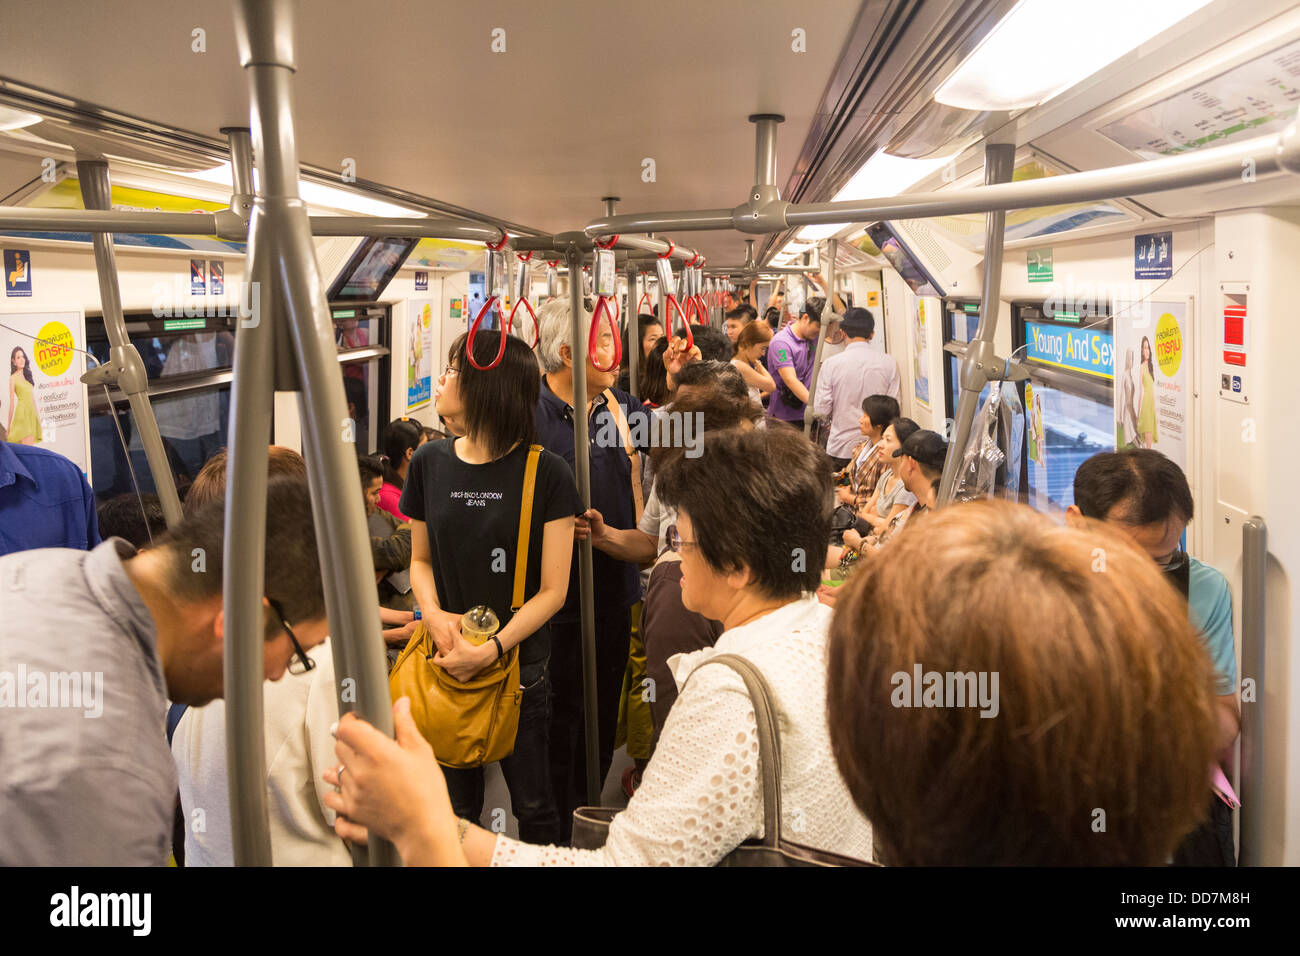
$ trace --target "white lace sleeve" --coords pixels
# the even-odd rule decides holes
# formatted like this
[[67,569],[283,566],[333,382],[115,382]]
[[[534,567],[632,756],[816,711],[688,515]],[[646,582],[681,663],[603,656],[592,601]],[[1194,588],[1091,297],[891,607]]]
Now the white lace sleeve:
[[578,866],[711,865],[747,838],[762,836],[762,789],[755,714],[742,679],[728,667],[713,664],[694,673],[671,710],[655,753],[629,806],[613,821],[605,847],[596,851],[524,844],[503,836],[498,838],[492,861],[493,866]]

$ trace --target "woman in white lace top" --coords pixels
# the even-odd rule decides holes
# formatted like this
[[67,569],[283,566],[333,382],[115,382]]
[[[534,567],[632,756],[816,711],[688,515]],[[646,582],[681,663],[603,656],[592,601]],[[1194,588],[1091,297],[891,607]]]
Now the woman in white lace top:
[[343,767],[326,775],[342,792],[326,795],[327,804],[340,814],[336,832],[350,840],[365,840],[368,828],[393,841],[408,865],[711,865],[744,841],[763,836],[763,797],[754,711],[741,677],[726,666],[698,667],[716,653],[738,654],[755,663],[771,687],[782,746],[782,834],[797,843],[863,859],[872,857],[871,827],[854,804],[832,757],[826,718],[826,659],[830,611],[809,594],[821,574],[816,560],[829,534],[830,479],[820,455],[806,439],[789,428],[709,434],[701,457],[671,462],[656,480],[660,496],[679,510],[672,539],[682,557],[682,598],[688,608],[725,623],[716,646],[669,660],[680,691],[636,795],[612,823],[605,847],[594,851],[524,844],[455,819],[432,750],[411,724],[405,701],[395,706],[396,743],[351,715],[339,723],[338,751]]

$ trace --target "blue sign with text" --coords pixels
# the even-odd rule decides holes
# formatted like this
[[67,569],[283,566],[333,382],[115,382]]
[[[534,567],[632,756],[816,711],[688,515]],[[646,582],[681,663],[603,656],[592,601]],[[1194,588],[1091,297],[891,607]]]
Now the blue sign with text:
[[1069,327],[1025,322],[1027,357],[1042,363],[1107,379],[1114,379],[1114,350],[1112,334],[1106,330]]
[[3,264],[6,296],[17,297],[30,297],[32,293],[32,287],[30,254],[28,250],[5,249],[3,253]]
[[1134,264],[1134,279],[1167,279],[1172,277],[1172,231],[1160,233],[1137,235],[1135,239]]

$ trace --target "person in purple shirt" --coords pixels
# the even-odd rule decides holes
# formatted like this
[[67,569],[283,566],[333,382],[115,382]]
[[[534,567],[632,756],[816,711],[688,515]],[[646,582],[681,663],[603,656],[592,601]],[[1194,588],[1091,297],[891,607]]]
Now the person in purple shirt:
[[769,401],[768,417],[796,425],[802,422],[805,406],[809,399],[809,389],[824,300],[819,297],[809,300],[799,318],[782,329],[773,336],[768,348],[766,361],[768,369],[778,386]]
[[20,551],[54,547],[90,550],[100,543],[94,495],[81,470],[66,457],[44,448],[0,441],[0,556]]

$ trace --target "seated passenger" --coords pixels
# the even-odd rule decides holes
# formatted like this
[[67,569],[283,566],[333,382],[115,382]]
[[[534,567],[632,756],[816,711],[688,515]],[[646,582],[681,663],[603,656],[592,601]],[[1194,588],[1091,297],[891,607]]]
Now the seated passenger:
[[[883,863],[912,866],[1066,865],[1161,865],[1203,811],[1205,771],[1215,749],[1213,679],[1208,660],[1158,569],[1119,534],[1094,521],[1081,528],[1064,527],[1024,506],[985,499],[941,510],[890,544],[887,559],[867,561],[844,586],[834,615],[828,658],[828,710],[833,754],[855,802],[871,821]],[[1096,549],[1105,548],[1108,573],[1096,573]]]
[[396,742],[353,716],[341,719],[337,735],[343,770],[326,776],[342,790],[325,798],[341,815],[335,827],[345,839],[365,841],[368,829],[393,841],[407,864],[710,865],[762,830],[763,798],[753,705],[741,677],[727,666],[699,667],[721,651],[743,655],[759,669],[770,686],[781,730],[783,826],[803,844],[866,860],[872,856],[871,826],[856,810],[830,755],[826,713],[826,648],[830,611],[810,594],[821,574],[816,561],[801,562],[799,556],[818,555],[829,535],[830,480],[823,453],[793,429],[753,430],[708,434],[700,458],[679,457],[663,470],[656,484],[665,506],[678,510],[670,544],[681,554],[683,605],[725,625],[716,647],[674,657],[672,668],[681,689],[638,791],[611,825],[605,846],[597,851],[528,846],[455,819],[433,752],[414,728],[405,699],[395,704]]
[[914,500],[912,504],[892,517],[875,536],[877,544],[883,544],[900,531],[911,519],[936,507],[939,486],[947,454],[948,445],[941,436],[932,431],[922,429],[915,432],[902,443],[901,447],[893,451],[893,458],[901,460],[897,473],[907,491]]
[[[1118,528],[1149,556],[1186,601],[1189,617],[1215,669],[1218,728],[1218,760],[1229,765],[1240,725],[1231,593],[1223,574],[1181,550],[1181,540],[1195,509],[1191,491],[1181,467],[1160,453],[1150,449],[1128,449],[1094,455],[1079,466],[1074,479],[1074,504],[1067,509],[1067,520],[1077,521],[1082,517],[1100,519]],[[1235,865],[1231,811],[1221,799],[1210,796],[1210,821],[1181,846],[1174,862],[1179,865]]]
[[[223,696],[223,506],[215,502],[191,514],[150,549],[139,552],[121,539],[110,539],[93,550],[48,549],[0,558],[5,604],[0,623],[0,753],[7,755],[0,791],[0,865],[165,865],[170,847],[177,776],[163,729],[168,700],[197,706]],[[310,499],[305,483],[273,480],[267,490],[265,582],[261,610],[265,623],[265,676],[273,681],[324,639],[327,626]],[[15,707],[16,695],[26,695],[26,707]],[[20,687],[14,674],[27,675]]]
[[889,395],[868,395],[862,402],[862,414],[858,422],[859,432],[866,438],[850,451],[847,465],[839,476],[844,483],[837,488],[837,500],[852,507],[855,512],[862,510],[874,493],[880,477],[888,465],[882,454],[881,442],[885,431],[894,420],[899,418],[898,400]]
[[160,537],[166,530],[166,523],[158,495],[153,493],[138,495],[130,491],[103,502],[96,508],[100,533],[104,537],[119,537],[129,542],[138,549],[150,546],[155,537]]
[[97,525],[95,497],[80,468],[63,455],[38,446],[0,441],[0,556],[26,550],[45,548],[71,548],[88,551],[102,540]]
[[[874,490],[869,499],[857,511],[857,520],[853,528],[846,530],[843,535],[844,549],[861,554],[864,549],[876,545],[875,537],[886,529],[893,520],[916,503],[916,498],[907,488],[899,474],[903,461],[896,454],[907,440],[920,429],[915,422],[907,418],[896,418],[883,431],[879,446],[878,459],[882,465]],[[835,555],[835,564],[841,556]]]

